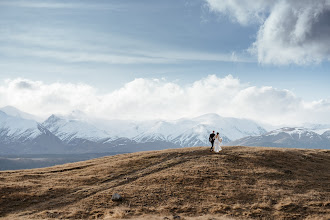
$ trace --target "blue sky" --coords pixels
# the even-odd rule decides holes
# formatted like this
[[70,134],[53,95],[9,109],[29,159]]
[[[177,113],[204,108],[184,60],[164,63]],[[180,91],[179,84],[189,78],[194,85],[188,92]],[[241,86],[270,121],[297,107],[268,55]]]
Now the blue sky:
[[[3,92],[8,91],[9,79],[13,83],[16,79],[27,80],[32,83],[39,81],[46,85],[59,84],[85,84],[97,89],[97,94],[113,93],[138,78],[148,80],[165,78],[166,83],[174,83],[183,88],[191,86],[195,83],[214,75],[220,80],[230,75],[246,87],[271,87],[275,90],[288,90],[305,102],[321,102],[328,103],[330,91],[329,60],[330,49],[326,36],[329,36],[329,23],[326,19],[329,12],[329,1],[324,1],[323,10],[316,12],[320,14],[318,19],[303,23],[296,17],[290,18],[296,22],[283,26],[290,30],[291,26],[295,28],[294,36],[285,44],[286,35],[275,29],[274,36],[269,35],[268,29],[277,26],[274,17],[279,16],[283,17],[288,16],[287,8],[307,8],[307,15],[317,10],[313,2],[305,1],[301,4],[293,1],[288,5],[284,5],[278,1],[258,1],[252,6],[247,0],[243,2],[219,0],[142,0],[138,1],[128,0],[115,1],[111,0],[80,1],[74,0],[30,1],[0,0],[0,83],[3,87]],[[1,101],[1,105],[11,104],[23,108],[26,104]],[[323,30],[316,38],[308,30]],[[35,107],[25,107],[27,111],[34,111]]]

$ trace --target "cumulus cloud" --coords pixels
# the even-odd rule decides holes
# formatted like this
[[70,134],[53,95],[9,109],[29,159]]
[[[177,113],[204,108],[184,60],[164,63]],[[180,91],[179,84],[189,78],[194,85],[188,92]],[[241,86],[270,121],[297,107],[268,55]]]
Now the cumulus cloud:
[[323,0],[317,1],[309,0],[275,1],[257,0],[252,3],[247,0],[237,1],[239,0],[206,0],[212,10],[229,16],[242,25],[247,25],[253,23],[259,23],[260,27],[255,41],[248,50],[257,56],[260,63],[269,64],[287,65],[292,63],[302,65],[321,62],[321,61],[330,59],[330,27],[329,23],[330,19],[330,0]]
[[206,0],[211,10],[216,12],[220,12],[229,16],[232,20],[241,24],[242,25],[247,25],[253,23],[262,23],[267,15],[271,7],[276,1],[272,0],[264,1],[266,0],[254,0],[252,4],[251,1],[247,0]]
[[[193,117],[208,113],[216,113],[228,117],[247,118],[276,125],[291,123],[297,124],[305,122],[326,123],[325,119],[330,118],[330,100],[320,100],[312,102],[306,102],[288,90],[282,90],[271,87],[258,87],[244,83],[230,75],[220,78],[214,75],[210,75],[189,85],[182,85],[162,79],[149,79],[139,78],[129,82],[119,89],[108,93],[101,93],[95,88],[86,84],[58,83],[47,84],[43,82],[24,79],[11,79],[0,83],[0,106],[12,105],[24,111],[47,118],[50,114],[66,114],[74,110],[81,110],[91,117],[110,119],[131,119],[135,120],[164,119],[177,119],[183,117]],[[21,85],[29,85],[27,88]]]
[[67,84],[60,83],[46,84],[40,81],[32,81],[32,80],[17,78],[19,79],[5,80],[4,84],[0,86],[0,106],[11,105],[28,112],[36,114],[43,117],[49,116],[52,112],[64,114],[73,109],[79,108],[85,109],[87,100],[92,97],[94,98],[95,89],[90,86],[82,84],[75,84],[65,83]]

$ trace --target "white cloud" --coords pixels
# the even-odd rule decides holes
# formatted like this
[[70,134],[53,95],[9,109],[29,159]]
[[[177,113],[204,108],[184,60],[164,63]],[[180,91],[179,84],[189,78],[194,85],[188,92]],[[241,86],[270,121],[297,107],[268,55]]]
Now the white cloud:
[[247,25],[253,23],[262,23],[271,7],[276,1],[274,0],[254,0],[252,4],[251,1],[247,0],[206,0],[211,10],[216,12],[220,12],[229,16],[232,20],[237,22],[243,25]]
[[137,120],[154,119],[175,119],[183,117],[192,117],[208,113],[217,113],[223,116],[247,118],[276,125],[281,124],[299,124],[304,122],[323,123],[330,123],[330,100],[322,100],[311,102],[307,102],[298,97],[292,92],[288,90],[282,90],[271,87],[258,87],[240,82],[240,80],[231,76],[221,78],[211,75],[188,85],[182,85],[162,79],[136,79],[126,84],[120,89],[107,93],[101,93],[95,88],[87,84],[55,83],[47,84],[43,82],[24,79],[8,79],[0,84],[0,106],[12,105],[24,111],[44,117],[48,117],[51,113],[65,114],[73,110],[78,109],[93,117],[109,119],[133,119]]
[[256,54],[260,63],[271,64],[286,65],[292,63],[302,65],[321,62],[321,61],[330,59],[330,27],[329,23],[330,17],[330,0],[325,0],[315,1],[311,0],[273,1],[260,0],[252,2],[247,0],[240,1],[232,0],[206,0],[212,10],[229,16],[242,25],[247,25],[251,23],[260,23],[260,27],[257,36],[256,40],[251,47],[250,51]]
[[60,83],[46,84],[40,81],[34,81],[18,78],[19,79],[6,80],[2,86],[0,86],[0,105],[4,106],[7,105],[12,105],[28,112],[32,112],[43,117],[47,117],[51,112],[62,113],[62,114],[66,113],[72,109],[80,108],[85,109],[88,104],[85,101],[94,96],[96,90],[90,86],[83,84],[66,84]]

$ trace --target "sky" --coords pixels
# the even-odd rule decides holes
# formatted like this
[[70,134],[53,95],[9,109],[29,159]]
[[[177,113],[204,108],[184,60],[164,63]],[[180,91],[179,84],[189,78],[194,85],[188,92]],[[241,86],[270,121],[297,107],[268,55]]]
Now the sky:
[[209,113],[215,113],[227,117],[246,118],[270,124],[330,123],[330,0],[293,0],[289,1],[277,0],[255,0],[252,5],[249,0],[119,0],[0,0],[0,107],[10,105],[32,114],[47,117],[51,114],[64,114],[77,109],[91,116],[109,119],[131,119],[138,120],[161,119],[171,120],[186,117],[193,117]]

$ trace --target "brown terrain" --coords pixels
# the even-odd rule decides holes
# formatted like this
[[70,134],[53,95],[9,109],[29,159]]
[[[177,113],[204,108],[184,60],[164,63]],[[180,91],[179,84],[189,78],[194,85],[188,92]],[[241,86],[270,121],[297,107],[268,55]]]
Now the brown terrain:
[[[224,147],[223,151],[219,154],[209,152],[207,147],[187,148],[117,155],[81,162],[39,169],[0,172],[0,218],[9,219],[110,219],[114,218],[135,219],[330,219],[330,150],[313,150],[249,147]],[[119,193],[124,199],[119,202],[115,202],[110,199],[114,193]]]

